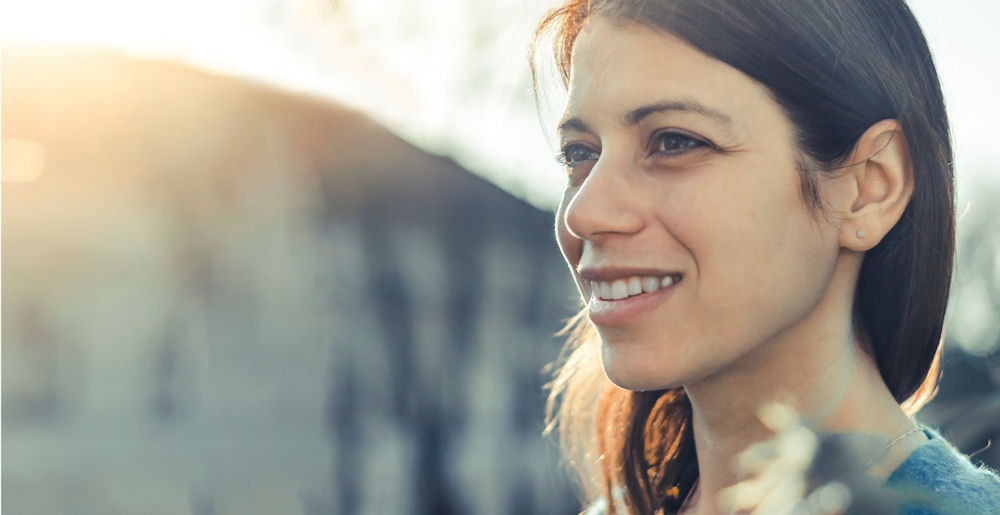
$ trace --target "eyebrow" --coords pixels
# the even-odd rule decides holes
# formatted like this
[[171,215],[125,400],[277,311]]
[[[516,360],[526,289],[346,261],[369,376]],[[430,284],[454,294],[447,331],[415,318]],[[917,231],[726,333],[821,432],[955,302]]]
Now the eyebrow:
[[[731,118],[719,111],[694,101],[688,100],[680,101],[667,101],[641,106],[630,111],[623,116],[623,123],[627,126],[634,126],[650,115],[667,111],[677,111],[694,113],[710,118],[727,125],[732,123]],[[592,132],[587,124],[579,117],[566,115],[556,127],[559,132],[570,130],[580,132]]]

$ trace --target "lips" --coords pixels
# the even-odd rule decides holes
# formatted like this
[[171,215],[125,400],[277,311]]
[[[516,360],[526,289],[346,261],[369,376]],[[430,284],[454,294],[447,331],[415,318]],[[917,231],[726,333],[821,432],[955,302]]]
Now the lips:
[[674,285],[682,279],[682,274],[676,271],[665,270],[661,269],[612,267],[595,268],[579,267],[578,274],[582,281],[584,286],[588,288],[593,295],[602,300],[620,300],[645,293],[650,293]]
[[671,296],[677,285],[684,278],[680,272],[651,269],[626,268],[581,268],[578,272],[585,289],[589,290],[588,314],[592,322],[601,327],[623,326],[630,323],[637,317],[655,308]]

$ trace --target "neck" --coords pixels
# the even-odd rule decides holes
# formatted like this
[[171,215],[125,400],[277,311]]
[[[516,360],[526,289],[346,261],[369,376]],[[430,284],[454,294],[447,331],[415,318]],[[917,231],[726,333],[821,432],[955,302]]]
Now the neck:
[[[734,458],[752,445],[772,438],[774,434],[759,418],[760,407],[777,401],[795,409],[806,425],[816,431],[875,435],[888,441],[917,427],[900,408],[882,380],[873,358],[861,348],[850,323],[849,295],[847,307],[825,311],[829,306],[818,305],[816,315],[762,346],[754,353],[721,373],[684,386],[693,409],[692,420],[699,471],[698,486],[684,513],[719,513],[718,494],[721,489],[734,485],[743,479]],[[896,453],[886,457],[879,470],[901,462],[924,438],[914,436],[912,444],[900,446]]]

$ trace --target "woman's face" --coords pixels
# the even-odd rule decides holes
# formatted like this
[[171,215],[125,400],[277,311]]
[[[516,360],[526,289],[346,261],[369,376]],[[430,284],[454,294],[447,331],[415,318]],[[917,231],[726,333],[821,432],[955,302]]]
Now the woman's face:
[[824,330],[821,320],[839,249],[836,228],[808,207],[802,196],[791,123],[763,87],[732,67],[704,55],[679,38],[641,25],[624,26],[593,16],[581,32],[574,48],[567,109],[558,129],[569,179],[557,216],[557,238],[601,338],[603,364],[612,382],[631,389],[654,389],[689,384],[728,370],[751,370],[774,349],[789,349],[802,335]]

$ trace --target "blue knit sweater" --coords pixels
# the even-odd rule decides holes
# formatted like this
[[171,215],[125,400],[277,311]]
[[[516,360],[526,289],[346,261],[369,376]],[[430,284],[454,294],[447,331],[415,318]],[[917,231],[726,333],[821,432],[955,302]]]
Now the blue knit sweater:
[[989,469],[976,467],[936,432],[925,429],[925,433],[930,441],[917,449],[886,479],[886,487],[903,494],[905,500],[900,509],[901,515],[935,515],[1000,514],[1000,478]]

